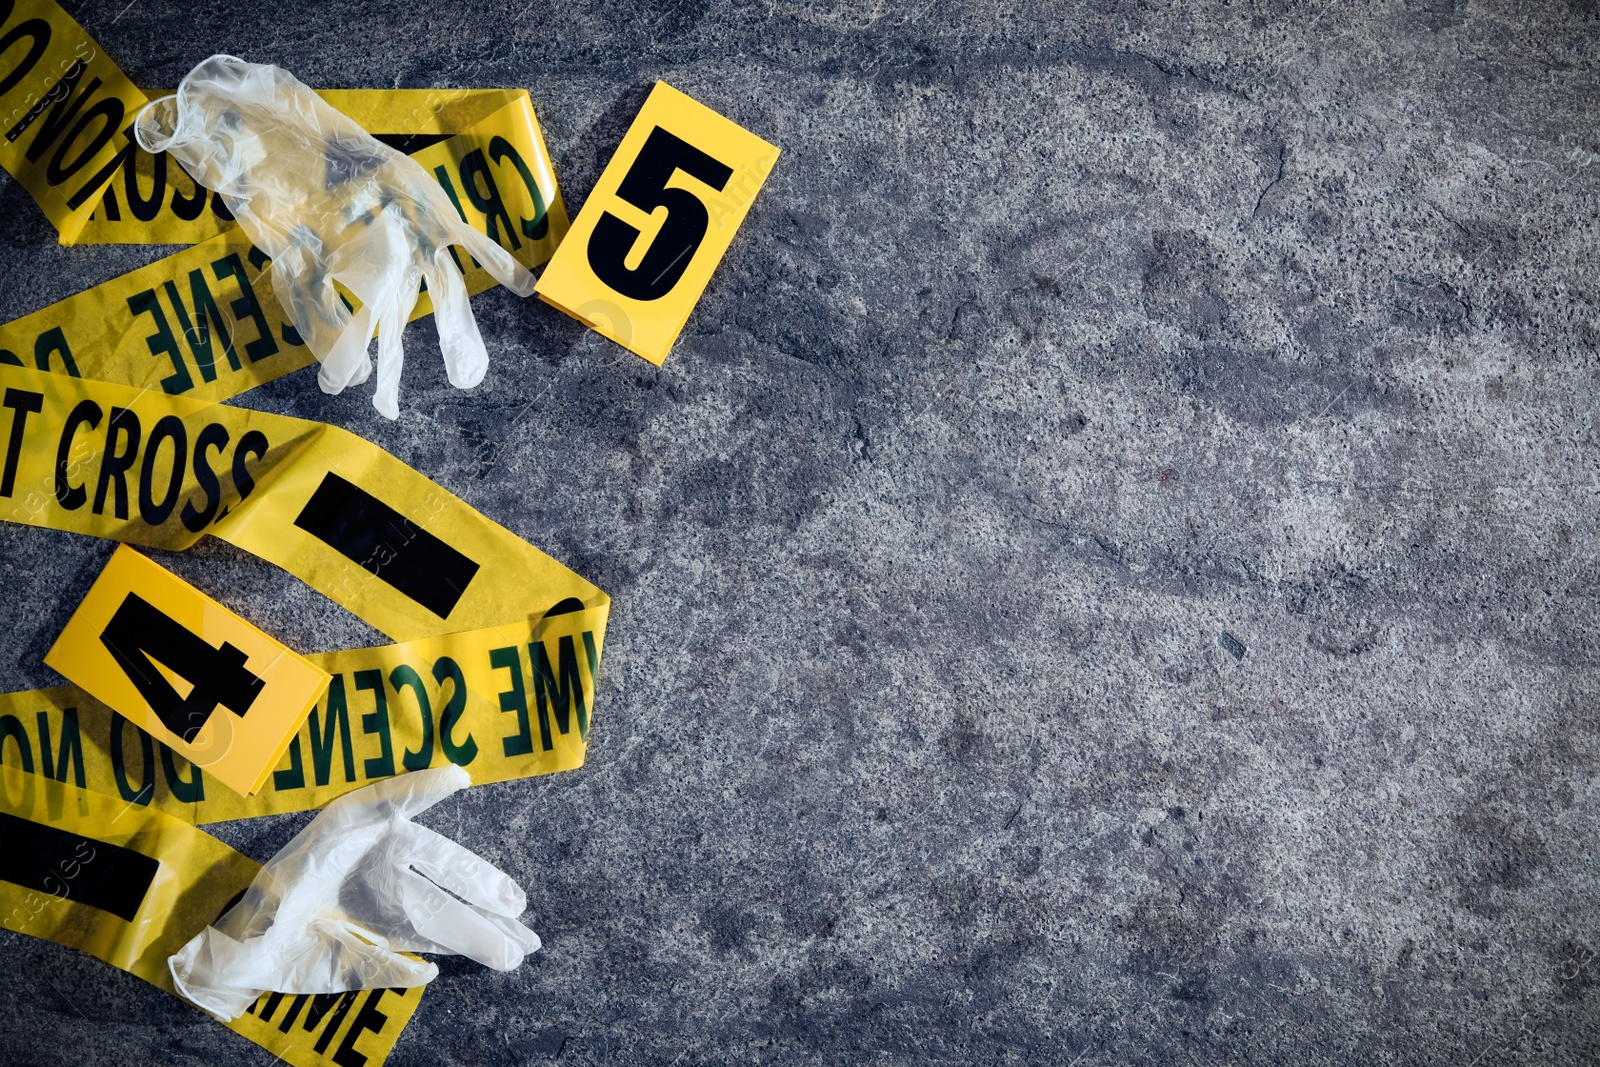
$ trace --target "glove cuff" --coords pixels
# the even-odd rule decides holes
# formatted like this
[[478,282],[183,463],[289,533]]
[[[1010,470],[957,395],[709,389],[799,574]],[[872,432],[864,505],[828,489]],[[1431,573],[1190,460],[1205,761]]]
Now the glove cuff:
[[217,982],[213,976],[225,970],[226,960],[236,953],[239,943],[208,926],[168,960],[176,991],[186,999],[221,1021],[230,1022],[240,1017],[260,995],[263,990],[248,990]]

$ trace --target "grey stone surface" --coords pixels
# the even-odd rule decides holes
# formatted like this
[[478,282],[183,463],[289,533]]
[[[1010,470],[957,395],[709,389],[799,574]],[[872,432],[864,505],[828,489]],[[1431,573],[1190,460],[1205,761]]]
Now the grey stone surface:
[[[1593,1],[1113,4],[872,3],[186,4],[92,0],[72,9],[137,81],[165,86],[213,50],[284,64],[314,86],[527,86],[575,210],[654,80],[663,76],[786,150],[666,367],[656,370],[540,304],[497,291],[473,301],[494,361],[483,388],[451,392],[432,354],[432,326],[412,326],[401,423],[385,424],[359,395],[325,398],[302,371],[238,402],[338,423],[369,436],[615,596],[591,759],[580,772],[472,790],[429,817],[526,884],[545,951],[508,976],[446,961],[393,1064],[1590,1064],[1600,1060],[1600,792],[1596,385],[1600,333],[1600,11]],[[15,1064],[267,1064],[269,1057],[143,983],[52,944],[1,934],[0,1059]],[[112,545],[10,525],[0,530],[0,688],[52,684],[39,660]],[[301,649],[372,643],[378,635],[280,571],[213,541],[162,561]],[[24,194],[0,180],[0,319],[21,314],[157,256],[161,249],[62,248]],[[262,859],[306,820],[291,815],[213,828]]]

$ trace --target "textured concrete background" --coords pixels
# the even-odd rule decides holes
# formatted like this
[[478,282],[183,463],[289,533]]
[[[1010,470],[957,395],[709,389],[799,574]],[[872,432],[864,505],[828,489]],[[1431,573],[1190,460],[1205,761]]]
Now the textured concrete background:
[[[660,372],[541,305],[497,291],[473,301],[492,351],[490,379],[470,395],[447,388],[426,325],[412,326],[401,423],[384,423],[361,394],[325,398],[306,370],[242,398],[243,404],[335,422],[368,435],[614,595],[599,718],[584,770],[470,791],[429,817],[524,883],[546,950],[509,976],[446,961],[394,1064],[1591,1064],[1600,1059],[1600,792],[1596,377],[1600,324],[1600,12],[1594,0],[1116,4],[605,2],[467,5],[91,1],[71,8],[138,82],[167,86],[213,50],[285,65],[314,86],[527,86],[575,211],[655,78],[666,78],[787,150],[667,365]],[[145,984],[56,946],[4,933],[0,1055],[8,1063],[266,1064],[269,1057]],[[1,528],[0,688],[52,684],[39,659],[113,546],[54,532]],[[377,642],[379,636],[280,571],[210,541],[164,563],[304,650]],[[0,180],[0,319],[24,313],[157,256],[159,249],[63,248],[16,185]],[[289,815],[214,828],[263,860],[307,819]]]

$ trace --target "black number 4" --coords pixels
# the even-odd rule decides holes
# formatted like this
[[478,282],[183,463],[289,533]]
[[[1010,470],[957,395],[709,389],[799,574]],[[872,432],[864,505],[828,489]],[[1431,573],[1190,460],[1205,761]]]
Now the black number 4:
[[[242,718],[263,689],[264,681],[244,667],[248,654],[225,641],[220,649],[210,645],[138,595],[129,592],[99,638],[166,727],[188,744],[192,742],[219,703]],[[157,661],[193,685],[189,696],[183,699],[154,665]]]
[[710,221],[705,204],[689,190],[666,187],[678,169],[721,192],[732,175],[731,168],[659,126],[654,128],[617,189],[619,198],[648,213],[664,205],[669,214],[637,267],[630,271],[624,263],[641,231],[607,211],[596,223],[587,247],[588,262],[596,277],[619,293],[634,300],[649,301],[664,297],[675,287],[705,236]]

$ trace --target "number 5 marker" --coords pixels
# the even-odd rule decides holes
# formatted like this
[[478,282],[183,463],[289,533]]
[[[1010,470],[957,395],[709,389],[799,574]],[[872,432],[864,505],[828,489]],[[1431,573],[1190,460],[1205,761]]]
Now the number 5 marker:
[[666,84],[658,81],[535,288],[542,299],[653,363],[661,365],[779,154],[779,149]]

